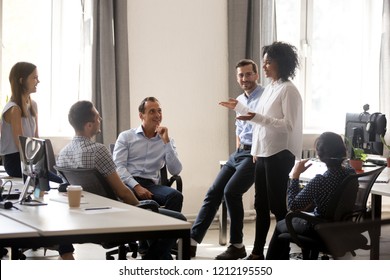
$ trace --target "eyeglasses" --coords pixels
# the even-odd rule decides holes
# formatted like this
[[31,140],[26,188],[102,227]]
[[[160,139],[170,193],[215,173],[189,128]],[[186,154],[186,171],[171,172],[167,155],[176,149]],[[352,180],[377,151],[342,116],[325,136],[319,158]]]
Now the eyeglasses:
[[237,74],[237,77],[241,79],[245,77],[245,78],[249,78],[254,75],[256,74],[253,72],[247,72],[245,73],[241,73]]

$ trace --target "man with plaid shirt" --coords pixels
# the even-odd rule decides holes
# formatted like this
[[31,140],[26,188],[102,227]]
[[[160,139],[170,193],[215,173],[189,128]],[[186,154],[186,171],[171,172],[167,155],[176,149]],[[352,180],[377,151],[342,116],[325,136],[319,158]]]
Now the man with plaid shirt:
[[[119,198],[125,203],[133,205],[141,204],[131,190],[124,185],[116,171],[116,167],[109,151],[103,144],[94,142],[92,138],[96,135],[101,132],[100,128],[102,119],[99,113],[90,101],[78,101],[71,107],[68,117],[70,123],[75,130],[76,134],[70,143],[61,150],[56,164],[61,167],[80,168],[95,168],[105,177],[110,186]],[[159,239],[150,245],[148,252],[143,257],[143,259],[172,259],[170,252],[176,241],[175,239]],[[159,211],[162,214],[183,220],[187,220],[181,213],[160,208]]]

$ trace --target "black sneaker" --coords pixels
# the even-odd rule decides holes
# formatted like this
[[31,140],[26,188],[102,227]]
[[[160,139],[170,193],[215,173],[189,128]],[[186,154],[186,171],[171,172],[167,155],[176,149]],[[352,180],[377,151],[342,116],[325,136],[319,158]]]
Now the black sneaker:
[[224,252],[220,254],[215,257],[216,260],[235,260],[240,259],[246,257],[247,254],[244,245],[242,248],[238,248],[233,245],[230,245],[225,252]]

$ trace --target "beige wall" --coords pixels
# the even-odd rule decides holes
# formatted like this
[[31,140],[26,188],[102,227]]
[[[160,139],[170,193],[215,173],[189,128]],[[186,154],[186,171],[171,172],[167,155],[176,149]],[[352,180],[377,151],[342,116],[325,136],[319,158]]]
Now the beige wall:
[[[218,102],[229,97],[228,89],[227,42],[227,1],[223,0],[133,0],[128,2],[129,24],[130,105],[131,115],[130,125],[134,127],[139,125],[137,109],[139,103],[145,96],[155,96],[161,101],[163,112],[163,124],[169,128],[170,135],[174,138],[184,168],[182,174],[185,198],[183,212],[189,217],[196,215],[200,208],[206,192],[219,170],[219,161],[227,158],[229,154],[228,139],[228,111],[219,106]],[[312,149],[317,134],[304,135],[303,149]],[[253,210],[253,196],[254,192],[253,187],[245,196],[245,210]],[[56,154],[71,139],[52,139]]]
[[228,111],[219,106],[218,102],[228,97],[227,86],[227,5],[225,0],[166,0],[162,1],[146,0],[128,1],[129,21],[129,46],[131,127],[139,126],[137,106],[145,96],[155,96],[161,101],[163,112],[163,124],[169,128],[170,136],[174,138],[180,158],[183,164],[184,202],[183,213],[188,214],[197,213],[207,190],[219,170],[219,160],[228,157]]

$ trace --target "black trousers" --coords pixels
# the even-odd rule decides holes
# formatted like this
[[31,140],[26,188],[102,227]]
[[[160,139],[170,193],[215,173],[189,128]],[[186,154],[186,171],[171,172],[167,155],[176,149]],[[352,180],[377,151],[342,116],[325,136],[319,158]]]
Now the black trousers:
[[256,162],[255,171],[255,198],[256,220],[256,232],[254,246],[252,253],[258,255],[263,255],[263,252],[270,225],[270,213],[272,212],[275,216],[277,221],[284,219],[287,212],[286,193],[289,180],[289,174],[295,163],[295,157],[289,150],[284,150],[269,157],[258,157]]

